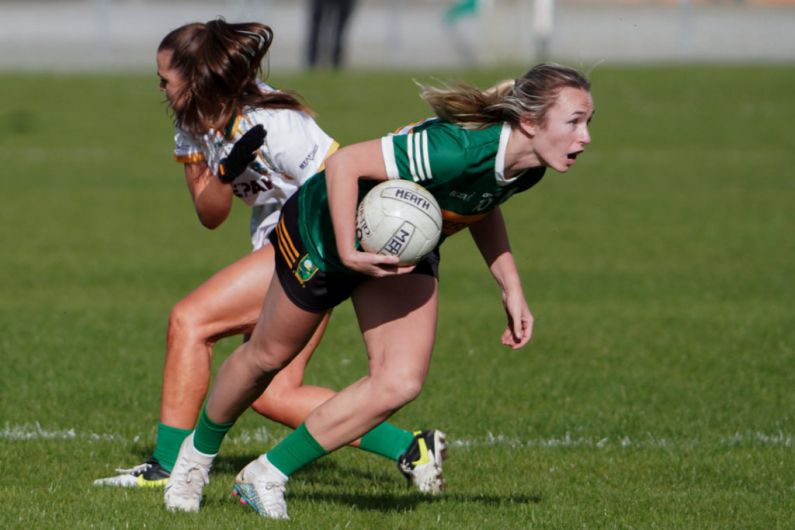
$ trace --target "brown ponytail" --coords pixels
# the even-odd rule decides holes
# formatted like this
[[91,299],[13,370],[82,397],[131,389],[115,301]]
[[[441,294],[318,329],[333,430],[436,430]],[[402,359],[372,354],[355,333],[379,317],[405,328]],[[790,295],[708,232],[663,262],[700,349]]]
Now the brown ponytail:
[[273,32],[269,26],[256,22],[230,24],[220,18],[204,23],[192,23],[184,25],[168,33],[160,43],[157,51],[172,51],[170,67],[177,70],[185,81],[184,91],[175,100],[179,102],[173,109],[176,121],[185,129],[196,134],[202,134],[210,129],[223,127],[246,106],[265,108],[283,108],[303,111],[311,114],[311,110],[302,103],[297,95],[282,91],[263,92],[257,85],[257,81],[262,72],[262,63],[273,41]]

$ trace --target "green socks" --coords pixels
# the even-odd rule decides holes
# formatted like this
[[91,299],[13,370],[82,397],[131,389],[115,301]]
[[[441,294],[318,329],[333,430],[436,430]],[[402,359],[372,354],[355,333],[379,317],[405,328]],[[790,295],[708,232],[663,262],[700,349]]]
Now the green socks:
[[412,442],[414,437],[413,433],[398,428],[387,422],[384,422],[378,425],[361,437],[359,448],[366,451],[377,454],[396,461],[408,448]]
[[[285,438],[266,454],[271,464],[288,477],[301,468],[328,453],[314,438],[303,423],[299,427]],[[403,454],[413,441],[414,436],[411,432],[400,429],[384,421],[366,434],[361,439],[360,448],[396,461]]]
[[[173,470],[182,442],[192,431],[188,429],[182,429],[159,423],[157,430],[156,446],[153,455],[164,469],[169,472]],[[234,422],[223,424],[216,423],[207,417],[204,407],[199,418],[194,437],[194,447],[204,454],[213,455],[217,453],[225,436],[234,424]]]
[[[327,454],[326,450],[317,442],[302,423],[296,430],[291,433],[267,453],[269,461],[278,469],[288,477],[302,467]],[[414,437],[412,433],[398,428],[387,422],[383,422],[361,437],[360,449],[397,461],[410,445]],[[198,421],[193,440],[194,446],[200,452],[209,455],[217,454],[224,438],[235,422],[217,423],[210,419],[203,407]],[[153,455],[164,469],[171,472],[176,461],[180,446],[191,431],[173,427],[160,423],[157,432],[156,448]]]
[[206,408],[203,408],[200,415],[194,434],[193,445],[200,452],[207,455],[214,455],[218,453],[222,442],[225,436],[235,423],[234,421],[227,423],[216,423],[209,418],[206,413]]
[[302,467],[327,454],[327,452],[312,436],[306,428],[305,424],[301,423],[296,430],[291,433],[274,447],[273,449],[267,452],[267,460],[287,477]]
[[156,447],[153,455],[167,472],[171,472],[176,461],[180,447],[185,438],[191,433],[191,430],[178,428],[159,423],[157,428]]

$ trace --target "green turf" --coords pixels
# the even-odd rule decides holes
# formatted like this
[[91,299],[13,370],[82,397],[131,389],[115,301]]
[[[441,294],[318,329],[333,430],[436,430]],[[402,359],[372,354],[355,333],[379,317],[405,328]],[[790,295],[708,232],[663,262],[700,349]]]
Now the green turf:
[[[506,206],[512,242],[536,323],[534,342],[522,351],[502,350],[498,341],[504,319],[497,290],[466,233],[453,239],[443,248],[441,316],[432,369],[422,396],[393,419],[399,426],[445,428],[452,443],[446,474],[450,489],[442,499],[426,499],[407,490],[391,463],[346,448],[298,473],[287,490],[293,528],[760,528],[795,527],[795,281],[795,134],[795,70],[791,67],[694,67],[598,68],[592,74],[597,113],[592,126],[593,143],[568,175],[550,173],[541,185]],[[197,224],[179,167],[171,159],[171,127],[154,76],[0,75],[0,152],[2,160],[0,235],[4,250],[0,283],[0,528],[256,528],[276,526],[237,506],[228,495],[235,471],[287,432],[247,412],[225,442],[200,515],[170,514],[163,509],[161,492],[95,489],[90,482],[119,466],[137,464],[151,452],[158,409],[165,326],[171,305],[215,270],[248,251],[245,209],[237,206],[230,221],[212,233]],[[271,82],[303,92],[325,128],[343,143],[370,138],[427,115],[408,72],[274,76]],[[349,304],[339,308],[307,374],[307,381],[339,388],[364,373],[364,354]],[[483,85],[519,70],[417,74],[416,80],[465,79]],[[216,361],[228,354],[236,340],[219,345]]]

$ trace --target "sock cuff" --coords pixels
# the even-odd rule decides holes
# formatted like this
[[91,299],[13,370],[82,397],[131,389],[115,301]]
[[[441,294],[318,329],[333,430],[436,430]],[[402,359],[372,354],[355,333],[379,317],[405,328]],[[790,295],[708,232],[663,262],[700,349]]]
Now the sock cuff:
[[414,434],[408,431],[399,428],[387,422],[383,422],[366,433],[361,438],[359,448],[366,451],[383,456],[396,462],[400,457],[410,446],[414,438]]
[[303,423],[268,452],[267,460],[287,478],[299,469],[328,453],[314,438]]
[[171,426],[160,422],[157,427],[157,434],[159,435],[165,433],[182,434],[186,436],[192,432],[192,429],[184,429],[176,427]]
[[211,457],[217,454],[224,438],[235,422],[222,423],[218,423],[209,418],[206,414],[206,405],[201,412],[193,438],[193,446],[196,451],[206,456]]
[[322,456],[328,454],[328,451],[319,444],[306,427],[305,423],[301,423],[296,430],[301,436],[305,436],[308,443],[312,446],[314,450]]
[[179,428],[168,425],[161,422],[157,427],[156,445],[152,456],[157,460],[162,468],[169,472],[171,472],[176,461],[180,447],[187,436],[191,434],[192,430]]
[[204,424],[204,426],[209,428],[215,431],[219,431],[228,432],[234,424],[235,422],[234,420],[230,422],[224,423],[220,423],[216,422],[209,418],[206,412],[206,406],[202,408],[199,420],[199,422]]

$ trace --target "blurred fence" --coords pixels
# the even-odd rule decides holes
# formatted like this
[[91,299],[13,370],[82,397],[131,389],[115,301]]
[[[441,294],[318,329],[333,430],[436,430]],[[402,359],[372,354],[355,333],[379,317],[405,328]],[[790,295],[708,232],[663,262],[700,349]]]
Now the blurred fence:
[[[353,67],[400,68],[478,66],[502,63],[525,62],[548,57],[583,65],[597,62],[704,61],[738,61],[795,62],[795,0],[359,0],[348,30],[347,64]],[[166,32],[183,23],[224,16],[228,21],[259,20],[274,26],[276,37],[270,60],[274,68],[302,68],[308,22],[308,0],[181,0],[166,2],[151,0],[0,0],[0,69],[53,70],[136,70],[153,68],[154,49]]]

